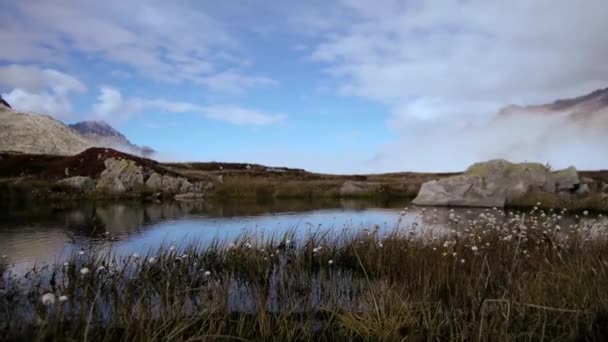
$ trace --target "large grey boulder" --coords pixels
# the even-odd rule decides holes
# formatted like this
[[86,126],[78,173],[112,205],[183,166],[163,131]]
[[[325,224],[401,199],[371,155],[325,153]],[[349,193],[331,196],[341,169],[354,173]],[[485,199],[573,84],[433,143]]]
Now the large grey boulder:
[[82,193],[89,193],[95,190],[96,185],[93,179],[88,177],[80,176],[74,176],[76,177],[71,177],[63,179],[57,182],[57,184],[67,186],[72,188]]
[[492,160],[487,162],[477,163],[468,168],[464,174],[424,183],[413,203],[418,205],[447,206],[496,207],[503,207],[508,203],[532,192],[542,192],[555,193],[561,191],[574,191],[580,187],[577,171],[572,167],[552,174],[547,167],[539,163],[511,163],[505,160]]
[[421,188],[418,195],[412,202],[417,205],[444,206],[460,206],[483,207],[504,207],[507,196],[507,188],[496,182],[487,182],[483,177],[472,175],[460,175],[458,176],[450,177],[439,180],[435,180],[424,183]]
[[114,193],[120,193],[128,191],[139,190],[144,184],[142,167],[134,161],[126,159],[118,159],[110,158],[104,161],[105,169],[101,174],[97,184],[97,190],[106,191]]

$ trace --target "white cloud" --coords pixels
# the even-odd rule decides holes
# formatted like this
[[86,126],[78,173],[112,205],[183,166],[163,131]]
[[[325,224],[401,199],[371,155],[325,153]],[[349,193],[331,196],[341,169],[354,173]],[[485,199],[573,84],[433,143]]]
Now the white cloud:
[[21,111],[52,115],[57,118],[64,118],[69,116],[72,112],[72,107],[70,102],[64,97],[46,92],[34,93],[29,92],[26,90],[16,88],[7,93],[3,93],[2,97],[11,105],[13,109]]
[[[390,112],[389,126],[398,131],[402,138],[378,154],[394,169],[462,169],[470,162],[484,158],[503,157],[513,159],[548,160],[555,164],[583,161],[581,155],[593,155],[601,142],[587,138],[582,130],[556,130],[551,120],[520,119],[516,125],[487,124],[499,108],[509,103],[532,104],[583,94],[608,85],[608,68],[604,62],[608,47],[604,34],[608,29],[604,14],[608,12],[608,2],[601,0],[588,0],[583,4],[566,0],[514,1],[416,1],[408,2],[388,0],[369,2],[341,0],[341,6],[349,12],[350,22],[342,27],[326,30],[310,57],[324,64],[329,75],[340,82],[339,92],[372,100],[386,105]],[[538,141],[543,139],[550,130],[576,135],[549,140],[544,148],[537,148]]]
[[43,69],[35,66],[11,64],[6,66],[0,67],[0,86],[10,89],[4,96],[14,109],[23,111],[47,114],[60,118],[65,118],[72,115],[72,107],[69,97],[72,93],[82,94],[87,90],[86,86],[79,80],[75,77],[53,69]]
[[245,108],[235,105],[201,105],[187,102],[171,101],[159,98],[155,99],[151,99],[135,97],[134,98],[124,99],[119,90],[115,88],[105,86],[100,88],[100,94],[97,101],[93,106],[92,110],[95,115],[106,120],[123,119],[128,116],[148,110],[164,111],[171,113],[197,114],[209,119],[236,125],[249,125],[258,126],[274,124],[284,121],[285,115],[279,114],[267,113]]
[[105,62],[115,63],[133,70],[146,79],[175,83],[190,82],[206,85],[213,91],[238,91],[255,86],[273,84],[273,80],[266,77],[243,75],[244,71],[236,69],[246,66],[245,59],[237,55],[242,53],[238,42],[230,32],[227,24],[208,15],[210,5],[197,2],[148,1],[144,2],[110,0],[103,2],[68,0],[35,0],[15,2],[0,12],[0,46],[12,47],[0,50],[0,60],[22,63],[26,61],[71,64],[78,61],[73,58],[74,53]]
[[92,110],[95,115],[102,118],[112,115],[116,114],[118,111],[123,110],[124,102],[121,93],[117,90],[111,87],[105,86],[100,87],[100,94],[97,99],[97,102],[93,106]]
[[253,88],[259,86],[267,86],[278,85],[277,81],[266,77],[258,76],[245,76],[235,72],[229,71],[216,74],[210,76],[202,77],[197,80],[197,83],[204,84],[212,90],[216,91],[239,94],[249,88]]

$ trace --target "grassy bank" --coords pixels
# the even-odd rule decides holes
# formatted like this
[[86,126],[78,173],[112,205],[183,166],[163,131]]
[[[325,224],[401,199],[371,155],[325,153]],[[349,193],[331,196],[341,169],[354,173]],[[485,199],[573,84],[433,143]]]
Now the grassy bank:
[[[244,236],[233,242],[215,242],[208,245],[165,246],[148,254],[117,257],[93,251],[84,251],[75,255],[66,263],[31,269],[24,276],[12,274],[10,265],[1,265],[0,335],[9,340],[191,341],[240,340],[326,340],[479,340],[602,340],[608,337],[608,242],[606,221],[600,216],[561,227],[558,222],[563,211],[534,211],[507,215],[500,211],[487,211],[470,221],[453,215],[449,228],[439,231],[426,230],[423,226],[382,234],[374,228],[357,232],[346,228],[329,233],[317,232],[296,240],[291,234],[273,239]],[[426,222],[433,223],[433,210],[426,210]]]

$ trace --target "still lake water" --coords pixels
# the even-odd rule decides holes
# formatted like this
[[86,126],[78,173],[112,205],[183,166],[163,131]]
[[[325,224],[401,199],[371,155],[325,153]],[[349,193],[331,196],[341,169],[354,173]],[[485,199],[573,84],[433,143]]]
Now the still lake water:
[[[312,231],[338,231],[346,227],[352,230],[371,228],[377,225],[382,230],[427,228],[439,231],[445,228],[449,211],[446,207],[433,213],[440,218],[437,223],[429,223],[421,208],[414,207],[403,201],[382,202],[351,200],[329,200],[319,201],[297,200],[285,200],[265,204],[237,202],[185,202],[147,203],[133,202],[54,204],[31,206],[16,205],[0,207],[0,253],[5,261],[22,269],[32,265],[60,261],[78,250],[92,248],[110,251],[118,255],[143,254],[162,245],[172,244],[185,245],[193,242],[204,244],[214,239],[229,240],[246,233],[261,237],[281,236],[286,232],[292,231],[301,237]],[[457,209],[457,215],[473,218],[478,215],[483,209]],[[406,215],[400,216],[401,212],[405,206],[410,206]]]

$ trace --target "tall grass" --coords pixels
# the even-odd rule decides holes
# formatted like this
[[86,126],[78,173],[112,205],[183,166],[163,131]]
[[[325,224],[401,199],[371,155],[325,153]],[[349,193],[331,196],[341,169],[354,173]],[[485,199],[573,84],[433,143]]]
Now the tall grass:
[[608,224],[599,216],[561,226],[563,212],[535,210],[508,214],[497,210],[487,211],[469,220],[451,213],[449,228],[438,231],[431,229],[436,216],[431,209],[424,213],[427,225],[384,233],[374,227],[361,231],[343,230],[327,232],[318,231],[296,240],[293,233],[277,238],[263,238],[245,235],[232,242],[215,241],[207,245],[163,246],[144,255],[118,256],[89,251],[75,255],[66,263],[31,269],[24,276],[13,273],[8,265],[1,266],[0,333],[6,340],[171,341],[261,340],[274,341],[307,340],[411,341],[424,340],[502,341],[519,340],[600,340],[608,338]]

